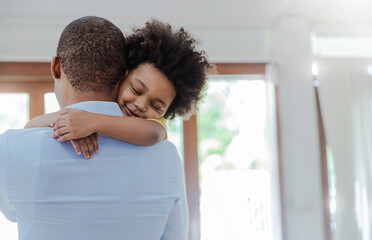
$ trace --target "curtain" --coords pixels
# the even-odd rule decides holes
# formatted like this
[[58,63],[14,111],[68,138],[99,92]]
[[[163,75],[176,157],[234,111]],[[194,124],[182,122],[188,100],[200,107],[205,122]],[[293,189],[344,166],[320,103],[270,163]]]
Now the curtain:
[[321,109],[324,120],[326,138],[327,144],[334,162],[334,169],[336,177],[336,208],[334,221],[335,227],[332,234],[334,240],[372,240],[371,224],[372,222],[372,126],[372,73],[371,69],[372,59],[321,59],[318,61],[319,69],[319,94]]

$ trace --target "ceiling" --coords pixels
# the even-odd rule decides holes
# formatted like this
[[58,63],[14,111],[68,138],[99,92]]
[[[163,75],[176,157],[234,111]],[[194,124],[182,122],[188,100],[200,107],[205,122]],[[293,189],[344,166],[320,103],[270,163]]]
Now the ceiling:
[[280,17],[290,15],[301,16],[307,19],[313,24],[321,24],[372,25],[372,1],[364,0],[228,0],[141,0],[131,1],[123,0],[108,0],[104,1],[96,0],[67,0],[61,1],[47,0],[14,0],[1,3],[0,14],[0,24],[61,24],[65,25],[66,21],[87,15],[95,15],[108,18],[113,21],[124,22],[129,25],[140,24],[151,17],[155,17],[175,24],[209,26],[220,25],[233,26],[272,26]]

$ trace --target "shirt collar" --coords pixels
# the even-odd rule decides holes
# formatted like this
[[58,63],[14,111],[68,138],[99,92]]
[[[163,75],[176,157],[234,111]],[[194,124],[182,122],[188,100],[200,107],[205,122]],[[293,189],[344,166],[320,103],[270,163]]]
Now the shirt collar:
[[90,112],[114,116],[123,116],[123,114],[119,106],[116,102],[102,101],[84,101],[86,102],[81,102],[70,105],[65,108],[67,108],[83,110]]

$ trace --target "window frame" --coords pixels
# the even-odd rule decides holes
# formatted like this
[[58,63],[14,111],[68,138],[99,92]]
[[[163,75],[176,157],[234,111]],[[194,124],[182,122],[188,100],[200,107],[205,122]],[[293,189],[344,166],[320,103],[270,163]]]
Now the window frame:
[[44,114],[44,97],[45,93],[50,92],[54,92],[54,84],[53,79],[51,75],[50,70],[51,63],[45,62],[0,62],[0,93],[29,93],[29,113],[30,119],[39,115]]

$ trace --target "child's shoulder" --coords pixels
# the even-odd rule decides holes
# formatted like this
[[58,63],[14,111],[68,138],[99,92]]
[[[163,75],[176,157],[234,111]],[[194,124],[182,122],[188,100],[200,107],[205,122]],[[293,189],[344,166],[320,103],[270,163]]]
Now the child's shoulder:
[[167,126],[166,128],[165,118],[163,117],[159,118],[147,118],[147,120],[149,120],[157,122],[162,125],[166,130]]

